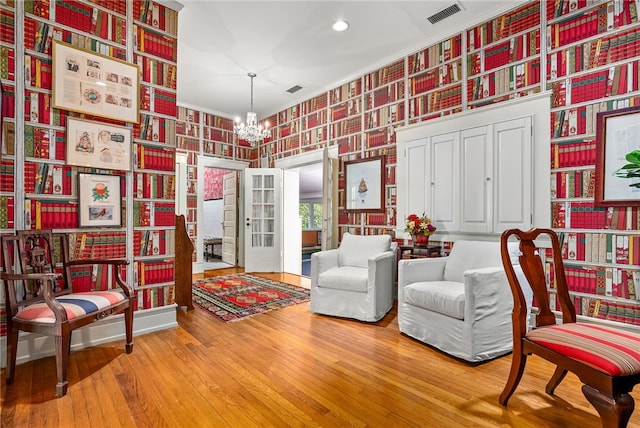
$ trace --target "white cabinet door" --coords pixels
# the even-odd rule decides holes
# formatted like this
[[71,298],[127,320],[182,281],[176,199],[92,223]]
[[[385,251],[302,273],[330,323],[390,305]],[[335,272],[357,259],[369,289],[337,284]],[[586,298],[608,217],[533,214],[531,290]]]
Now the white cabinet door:
[[493,231],[499,233],[511,228],[529,229],[532,225],[533,206],[532,149],[532,121],[531,116],[494,124],[493,129],[495,169],[494,174],[494,200]]
[[415,214],[420,215],[424,212],[429,209],[431,205],[430,201],[431,187],[429,145],[424,138],[407,144],[406,149],[406,158],[407,166],[404,172],[405,176],[404,179],[408,187],[406,206],[408,212],[399,213],[403,222],[409,214]]
[[488,130],[488,125],[460,131],[461,141],[461,180],[462,184],[461,189],[462,219],[461,230],[465,232],[475,232],[482,233],[491,231],[492,187],[492,146],[491,135]]
[[431,137],[431,146],[430,150],[431,160],[431,203],[426,213],[432,220],[439,231],[454,231],[459,230],[460,192],[460,132],[452,132]]

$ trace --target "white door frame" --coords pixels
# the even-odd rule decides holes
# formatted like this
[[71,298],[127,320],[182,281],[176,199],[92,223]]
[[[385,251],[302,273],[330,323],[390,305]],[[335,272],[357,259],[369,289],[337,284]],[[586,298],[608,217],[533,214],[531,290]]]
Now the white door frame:
[[[204,231],[204,188],[203,184],[204,170],[207,167],[240,171],[242,176],[242,171],[249,167],[249,162],[225,159],[199,155],[197,168],[198,174],[197,199],[197,229],[196,248],[197,258],[193,265],[193,273],[204,273],[204,261],[203,253],[204,243],[203,234],[199,232]],[[244,228],[238,228],[239,234],[237,242],[239,247],[238,252],[239,255],[243,255],[244,235]],[[239,201],[244,201],[244,187],[242,184],[239,189],[238,198]],[[242,218],[244,214],[244,202],[238,204],[239,215],[238,218]],[[244,262],[243,258],[239,257],[238,262],[239,266],[243,266]],[[242,177],[239,177],[240,183],[242,183]]]
[[[276,168],[280,168],[284,170],[297,168],[318,163],[323,163],[324,157],[324,148],[301,154],[275,160],[274,165]],[[338,158],[339,154],[337,145],[328,148],[329,158]],[[289,253],[297,250],[294,248],[285,246],[285,252],[284,257],[296,257],[297,254]],[[298,210],[294,213],[287,213],[285,214],[298,216]],[[330,189],[323,188],[323,194],[328,191],[330,191]],[[301,248],[297,249],[298,254],[301,252]],[[288,209],[295,209],[291,207]],[[294,208],[297,210],[300,208]]]

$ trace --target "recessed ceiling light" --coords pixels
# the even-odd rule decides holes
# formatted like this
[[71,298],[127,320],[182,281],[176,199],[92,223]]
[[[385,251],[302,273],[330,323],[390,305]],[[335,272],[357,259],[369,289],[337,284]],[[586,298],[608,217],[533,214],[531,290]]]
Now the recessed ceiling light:
[[347,30],[349,26],[349,24],[347,21],[343,20],[337,20],[332,26],[333,30],[337,32],[341,32]]

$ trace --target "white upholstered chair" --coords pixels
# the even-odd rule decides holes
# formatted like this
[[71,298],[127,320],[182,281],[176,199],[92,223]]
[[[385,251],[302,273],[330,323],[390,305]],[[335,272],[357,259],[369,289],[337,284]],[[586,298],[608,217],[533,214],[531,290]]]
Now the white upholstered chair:
[[513,302],[508,282],[502,265],[499,242],[469,241],[455,241],[451,254],[447,257],[401,260],[398,264],[398,323],[401,332],[458,358],[471,362],[479,362],[511,352],[513,343],[511,317]]
[[392,307],[394,298],[394,289],[393,285],[395,273],[396,251],[389,235],[353,235],[345,232],[339,248],[313,253],[311,260],[311,285],[310,308],[312,312],[322,314],[355,319],[368,322],[379,321]]

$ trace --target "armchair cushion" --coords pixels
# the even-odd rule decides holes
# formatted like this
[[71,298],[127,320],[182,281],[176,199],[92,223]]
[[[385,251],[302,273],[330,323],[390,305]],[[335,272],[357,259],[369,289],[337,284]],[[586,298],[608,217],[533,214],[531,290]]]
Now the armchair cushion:
[[413,283],[405,287],[404,292],[405,302],[408,304],[455,318],[462,320],[464,319],[465,300],[465,294],[464,283],[445,281],[435,281],[431,282],[421,282]]
[[339,266],[351,266],[364,268],[368,268],[368,259],[373,256],[390,250],[391,238],[389,235],[367,235],[364,242],[361,236],[353,235],[347,232],[343,236],[342,240],[339,247]]
[[342,267],[334,267],[320,274],[318,278],[318,287],[365,293],[367,292],[368,270],[358,267],[344,266]]
[[466,241],[460,240],[455,243],[450,256],[445,267],[444,276],[444,280],[455,282],[464,282],[464,272],[467,270],[487,267],[492,266],[501,266],[502,261],[500,257],[500,252],[496,250],[496,242],[470,241]]

